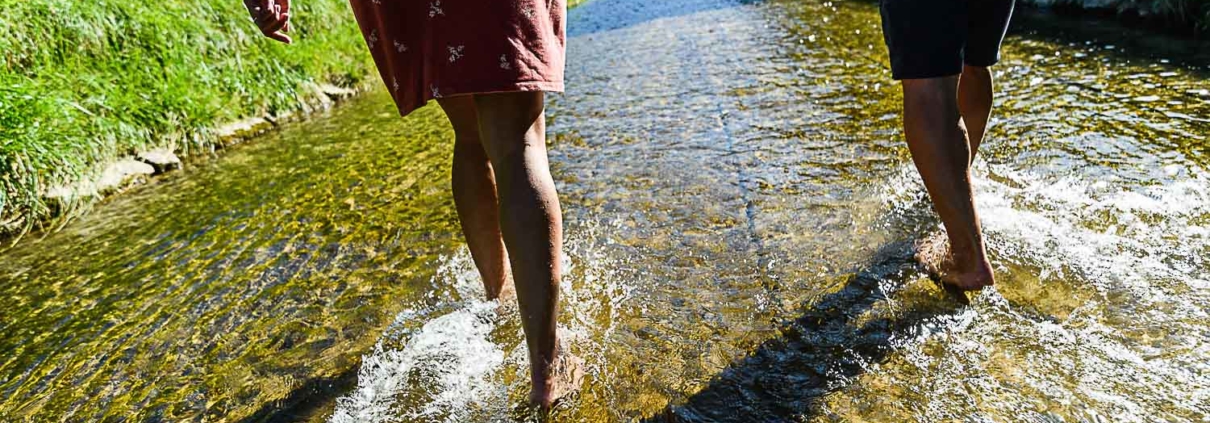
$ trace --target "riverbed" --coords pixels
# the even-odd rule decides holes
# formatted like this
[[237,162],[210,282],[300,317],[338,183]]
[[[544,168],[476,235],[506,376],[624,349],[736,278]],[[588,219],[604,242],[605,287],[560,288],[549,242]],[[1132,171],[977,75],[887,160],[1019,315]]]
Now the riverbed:
[[[593,0],[570,11],[566,95],[551,96],[548,113],[552,168],[563,203],[566,245],[561,321],[588,370],[583,390],[555,412],[558,421],[1203,421],[1210,417],[1210,63],[1207,44],[1028,13],[1016,20],[995,73],[999,92],[991,126],[975,165],[975,191],[998,284],[962,305],[936,287],[912,262],[912,244],[940,229],[902,140],[899,87],[890,79],[875,3],[775,0]],[[516,310],[482,301],[483,292],[461,239],[448,186],[452,134],[437,107],[424,108],[400,122],[384,92],[372,92],[312,121],[296,124],[113,199],[56,233],[25,241],[0,255],[0,415],[39,420],[232,421],[492,421],[529,418],[519,407],[529,386]]]

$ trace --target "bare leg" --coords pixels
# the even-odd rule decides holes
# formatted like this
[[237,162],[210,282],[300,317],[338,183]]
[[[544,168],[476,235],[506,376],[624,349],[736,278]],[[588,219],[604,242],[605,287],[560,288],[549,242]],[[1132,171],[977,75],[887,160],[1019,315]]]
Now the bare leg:
[[463,232],[473,259],[480,274],[489,300],[511,296],[513,288],[508,283],[509,263],[499,224],[497,192],[493,169],[480,140],[478,121],[473,96],[461,96],[438,100],[455,130],[455,142],[452,171],[452,185],[455,204]]
[[553,180],[550,174],[545,145],[544,95],[540,91],[475,95],[483,144],[494,168],[500,200],[500,225],[510,257],[530,360],[533,386],[529,400],[536,405],[547,409],[561,396],[574,389],[565,364],[569,361],[559,355],[556,322],[561,268],[562,232],[561,210]]
[[993,106],[993,79],[988,67],[964,66],[958,85],[958,105],[962,120],[967,130],[972,164],[984,136]]
[[987,259],[973,197],[969,171],[972,154],[965,129],[961,123],[957,99],[958,76],[940,78],[903,80],[905,132],[910,151],[936,209],[946,228],[951,248],[949,260],[942,267],[942,281],[965,290],[977,290],[994,283],[991,267]]

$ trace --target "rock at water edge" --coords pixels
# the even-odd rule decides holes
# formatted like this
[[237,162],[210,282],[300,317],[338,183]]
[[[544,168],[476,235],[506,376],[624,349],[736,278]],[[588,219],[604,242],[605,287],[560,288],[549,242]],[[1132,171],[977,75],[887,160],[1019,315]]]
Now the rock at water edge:
[[155,168],[148,164],[140,161],[127,158],[114,163],[109,166],[102,172],[101,176],[95,183],[95,191],[102,194],[117,191],[142,177],[155,174]]
[[169,171],[181,168],[181,160],[172,151],[165,149],[158,149],[139,153],[137,157],[139,160],[150,165],[154,168],[156,174],[160,174]]

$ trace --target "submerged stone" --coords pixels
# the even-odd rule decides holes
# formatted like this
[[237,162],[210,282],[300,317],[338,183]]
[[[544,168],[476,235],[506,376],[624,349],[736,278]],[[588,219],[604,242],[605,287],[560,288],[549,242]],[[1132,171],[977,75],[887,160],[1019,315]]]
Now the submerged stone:
[[154,168],[156,174],[178,169],[181,167],[181,160],[172,151],[165,149],[158,149],[139,153],[136,157],[141,161],[150,165]]

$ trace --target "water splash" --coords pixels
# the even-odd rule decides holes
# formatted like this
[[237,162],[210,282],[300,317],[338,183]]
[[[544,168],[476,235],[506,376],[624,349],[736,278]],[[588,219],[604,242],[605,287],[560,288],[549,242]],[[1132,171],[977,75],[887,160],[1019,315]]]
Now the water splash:
[[492,340],[492,332],[498,327],[500,303],[493,301],[483,301],[484,291],[468,253],[463,249],[459,254],[441,258],[433,286],[449,288],[432,295],[438,305],[423,310],[409,309],[401,312],[371,352],[363,357],[356,390],[338,400],[336,409],[329,421],[334,423],[408,421],[456,422],[467,421],[479,412],[506,402],[507,391],[492,381],[505,362],[505,349]]
[[[1205,223],[1210,216],[1210,181],[1196,176],[1162,184],[1139,184],[1128,181],[1085,180],[1078,174],[1048,176],[1015,166],[994,165],[976,177],[977,202],[1000,283],[959,314],[931,318],[898,337],[894,345],[903,355],[871,372],[842,395],[830,398],[820,415],[870,415],[857,409],[853,398],[863,398],[862,407],[884,407],[875,415],[883,418],[936,420],[1011,416],[1040,421],[1109,421],[1196,420],[1207,416],[1210,367],[1204,360],[1210,343],[1193,335],[1210,317],[1199,304],[1206,304],[1206,263],[1200,260],[1208,245]],[[884,196],[889,206],[905,214],[918,213],[927,198],[912,167],[903,166]],[[914,380],[911,394],[933,398],[913,407],[871,397],[906,377]]]
[[[442,258],[432,284],[437,289],[430,295],[431,307],[401,311],[370,353],[363,357],[356,389],[338,400],[336,409],[328,421],[335,423],[408,421],[415,422],[457,422],[505,419],[518,416],[529,390],[528,363],[515,305],[483,300],[484,290],[467,249],[463,248],[456,254]],[[567,244],[568,255],[562,257],[564,273],[560,288],[562,300],[560,334],[571,351],[585,360],[587,374],[594,374],[606,358],[603,346],[592,340],[607,339],[614,328],[618,307],[627,298],[626,289],[613,274],[611,263],[593,244],[597,225],[589,223],[582,226],[584,238],[571,238]]]

